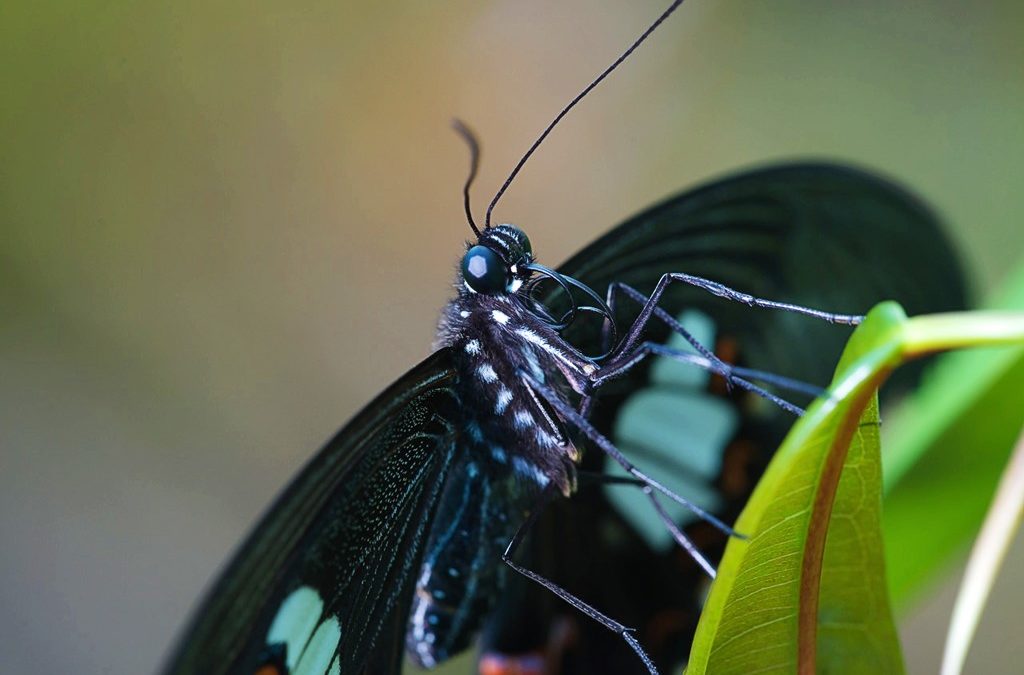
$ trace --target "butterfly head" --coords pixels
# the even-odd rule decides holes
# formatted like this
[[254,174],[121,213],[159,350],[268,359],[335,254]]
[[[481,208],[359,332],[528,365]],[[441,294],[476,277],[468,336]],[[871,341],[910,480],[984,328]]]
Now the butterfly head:
[[509,224],[502,224],[482,231],[476,244],[468,249],[461,262],[460,269],[465,288],[470,292],[488,295],[515,294],[529,278],[532,273],[528,268],[533,262],[532,246],[526,234],[516,226]]

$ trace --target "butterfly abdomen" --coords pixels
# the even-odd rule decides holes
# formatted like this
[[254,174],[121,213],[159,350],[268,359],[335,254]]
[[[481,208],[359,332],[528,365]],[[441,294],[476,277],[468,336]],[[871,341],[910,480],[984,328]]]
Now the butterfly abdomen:
[[467,647],[492,607],[504,581],[505,569],[495,563],[523,517],[520,494],[514,492],[512,483],[484,472],[478,462],[465,453],[447,482],[421,568],[410,613],[406,642],[411,657],[421,666],[432,667]]
[[589,363],[567,350],[555,332],[528,313],[515,296],[461,296],[446,308],[440,333],[441,345],[452,347],[464,412],[460,422],[459,459],[446,486],[421,568],[410,614],[406,644],[411,657],[421,665],[431,667],[467,647],[491,609],[504,583],[505,567],[496,563],[542,491],[552,485],[567,495],[574,485],[574,463],[580,456],[565,433],[561,422],[530,389],[530,380],[564,388],[580,384]]
[[452,301],[444,313],[440,334],[443,345],[452,347],[464,402],[466,444],[469,451],[477,454],[482,465],[491,465],[494,473],[508,471],[542,489],[553,483],[564,494],[570,494],[574,481],[574,466],[580,454],[566,434],[562,423],[530,386],[531,381],[562,389],[582,390],[593,365],[565,343],[557,333],[527,310],[518,296],[463,295]]

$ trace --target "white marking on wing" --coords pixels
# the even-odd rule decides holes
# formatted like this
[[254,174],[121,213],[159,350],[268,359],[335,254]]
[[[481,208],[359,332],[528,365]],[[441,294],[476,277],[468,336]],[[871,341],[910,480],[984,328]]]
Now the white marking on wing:
[[326,673],[335,655],[340,641],[341,627],[336,618],[330,617],[320,624],[303,651],[291,675],[319,675]]
[[266,641],[268,645],[283,643],[287,646],[286,664],[289,670],[293,670],[299,657],[314,631],[322,615],[323,603],[316,590],[308,586],[302,586],[294,591],[283,601],[274,618],[267,635]]

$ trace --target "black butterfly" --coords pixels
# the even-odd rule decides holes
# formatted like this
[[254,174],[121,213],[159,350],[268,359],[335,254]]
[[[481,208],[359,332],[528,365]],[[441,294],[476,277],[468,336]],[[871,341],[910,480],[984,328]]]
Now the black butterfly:
[[[699,606],[703,575],[717,558],[735,516],[792,420],[792,406],[749,383],[749,373],[778,372],[804,382],[827,382],[845,334],[799,313],[748,308],[772,297],[796,305],[865,310],[881,299],[897,298],[911,314],[963,307],[964,294],[957,260],[930,212],[898,187],[864,172],[820,163],[759,169],[674,197],[617,227],[555,270],[540,266],[522,229],[488,222],[467,250],[458,276],[459,294],[443,312],[437,351],[375,399],[313,458],[264,517],[204,601],[172,660],[167,673],[399,673],[404,651],[427,667],[462,650],[483,630],[482,670],[508,672],[508,659],[539,672],[619,672],[670,667],[684,659]],[[632,428],[678,427],[685,404],[697,394],[712,395],[731,420],[708,465],[679,471],[693,484],[702,484],[712,498],[688,507],[702,516],[679,531],[681,514],[667,509],[678,495],[635,467],[623,478],[601,478],[620,444],[639,463],[654,450]],[[612,492],[636,490],[687,550],[660,547],[621,509]],[[693,333],[694,317],[714,317],[714,343],[689,352],[662,344]],[[696,383],[665,376],[665,358],[694,362],[716,376]],[[501,558],[511,542],[509,565],[546,588],[509,573]],[[691,283],[666,283],[664,275],[685,270]],[[662,407],[643,407],[653,393]],[[762,376],[784,388],[794,382]],[[844,317],[808,311],[833,321]],[[626,640],[609,639],[610,627]]]
[[[417,580],[427,551],[443,579],[444,556],[469,554],[476,583],[495,587],[500,555],[519,522],[501,521],[529,509],[528,491],[516,492],[514,481],[490,481],[478,452],[495,450],[474,440],[471,424],[500,403],[501,389],[469,385],[493,382],[482,358],[494,368],[493,383],[505,383],[518,405],[529,396],[515,371],[523,365],[481,343],[478,354],[448,316],[443,347],[400,379],[343,428],[295,479],[251,535],[200,610],[168,672],[177,673],[254,673],[277,653],[284,673],[325,639],[324,672],[398,672]],[[881,298],[898,298],[912,314],[964,306],[960,268],[931,214],[918,202],[888,182],[850,168],[811,164],[768,168],[727,179],[668,200],[619,226],[561,266],[559,272],[597,289],[622,282],[649,294],[667,269],[685,269],[761,295],[809,305],[866,308]],[[610,505],[603,491],[587,488],[555,505],[534,534],[533,567],[625,623],[641,627],[641,640],[662,666],[681,657],[695,614],[699,570],[687,557],[652,550]],[[682,285],[672,286],[658,305],[673,317],[690,308],[715,317],[719,334],[740,346],[742,365],[825,383],[845,336],[837,330],[785,312],[755,311]],[[709,483],[727,494],[717,513],[726,520],[735,514],[791,419],[773,406],[758,406],[748,394],[735,390],[724,395],[741,419],[719,473]],[[502,598],[486,640],[504,652],[529,653],[549,640],[551,614],[544,599],[521,589]],[[640,366],[603,390],[591,419],[609,437],[625,404],[650,382],[650,368]],[[545,332],[550,345],[584,364],[579,354],[601,351],[600,334],[576,322],[562,339]],[[528,310],[512,296],[481,296],[480,333],[497,330],[496,312],[506,312],[511,331]],[[495,596],[479,593],[464,625],[452,630],[449,646],[429,645],[450,654],[467,645]],[[588,650],[568,657],[579,663],[618,663],[625,652],[614,640],[581,640]],[[560,492],[571,488],[571,465],[544,465],[527,455],[523,471],[554,472]],[[712,556],[719,545],[703,522],[690,530]],[[533,423],[527,433],[567,433],[556,411],[551,429]],[[511,468],[520,456],[515,437],[501,444]],[[456,523],[466,526],[450,549],[437,547]],[[651,322],[648,338],[664,342],[669,327]],[[534,422],[551,407],[543,400],[530,400]],[[437,587],[465,594],[464,580],[453,578]],[[485,243],[516,231],[504,227],[482,233]],[[282,625],[287,610],[305,618],[306,625]],[[657,627],[651,618],[673,611],[676,621]],[[589,452],[584,467],[601,468],[601,453]],[[314,636],[309,644],[289,641],[288,635]],[[619,308],[621,322],[637,312]],[[465,311],[457,300],[447,311]],[[479,429],[486,440],[494,431]]]

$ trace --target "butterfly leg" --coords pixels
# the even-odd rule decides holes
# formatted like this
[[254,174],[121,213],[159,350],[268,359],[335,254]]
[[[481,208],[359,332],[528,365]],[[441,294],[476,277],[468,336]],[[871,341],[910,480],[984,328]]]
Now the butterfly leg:
[[[753,307],[784,310],[808,316],[832,323],[843,325],[857,325],[863,320],[863,316],[830,313],[789,303],[784,303],[763,299],[734,290],[717,282],[683,273],[668,273],[662,276],[651,295],[646,296],[625,284],[619,283],[612,284],[615,289],[643,304],[640,314],[634,321],[627,334],[615,349],[612,357],[631,351],[638,341],[651,316],[656,314],[661,318],[675,320],[669,314],[657,306],[668,285],[673,282],[690,284],[717,296]],[[705,356],[711,356],[704,347],[694,347]],[[692,345],[696,342],[691,336],[688,340]],[[609,287],[609,297],[613,292],[613,288]]]
[[[641,305],[642,311],[633,324],[629,333],[620,345],[613,350],[610,341],[614,332],[606,320],[603,330],[603,350],[609,354],[601,370],[590,383],[591,391],[596,390],[601,384],[624,374],[652,353],[687,362],[722,376],[729,388],[736,385],[755,392],[794,414],[803,414],[800,408],[751,384],[750,380],[758,380],[781,388],[818,397],[825,389],[801,381],[758,370],[741,368],[723,361],[685,329],[678,320],[655,303],[667,283],[665,275],[659,285],[662,291],[648,297],[630,286],[621,282],[613,282],[607,290],[607,304],[613,315],[621,295]],[[655,343],[643,343],[629,351],[652,317],[656,317],[690,344],[698,354],[690,354]],[[594,402],[592,394],[585,394],[579,411],[588,418]],[[849,315],[829,315],[845,319],[860,319]]]
[[690,501],[678,495],[642,472],[634,465],[606,438],[587,420],[582,412],[576,410],[551,389],[524,374],[524,379],[529,386],[533,387],[539,396],[550,404],[564,420],[578,429],[601,450],[615,461],[641,485],[663,523],[676,541],[712,579],[716,573],[713,566],[692,542],[678,527],[661,505],[657,498],[656,491],[683,506],[727,535],[739,538],[745,538],[714,516]]
[[581,485],[585,484],[594,485],[628,485],[641,488],[645,494],[652,503],[659,518],[681,548],[683,548],[713,580],[716,576],[716,571],[714,567],[704,556],[692,541],[679,528],[662,506],[653,490],[641,480],[631,477],[617,476],[600,473],[577,471],[577,477]]
[[[648,314],[647,318],[637,331],[642,330],[651,315],[656,316],[668,325],[675,332],[685,339],[707,363],[715,366],[720,374],[732,372],[732,366],[724,362],[699,341],[665,310],[655,306],[652,310],[653,314]],[[650,299],[623,282],[614,282],[607,287],[606,304],[609,309],[609,318],[614,316],[617,308],[617,299],[620,294],[636,301],[644,308]],[[605,361],[623,358],[625,351],[612,344],[615,338],[615,327],[611,320],[606,320],[602,325],[602,351]],[[594,403],[593,391],[597,389],[597,384],[591,382],[589,391],[584,393],[579,412],[588,419]],[[726,385],[731,388],[733,384],[731,375],[723,375],[726,380]],[[632,328],[636,328],[640,319],[639,316]],[[642,355],[632,366],[642,360]]]
[[620,636],[639,657],[651,675],[657,675],[658,671],[654,663],[633,634],[634,630],[616,621],[545,577],[514,562],[513,556],[527,533],[536,522],[544,507],[558,494],[557,489],[548,488],[543,491],[537,504],[530,512],[526,519],[516,532],[502,556],[503,562],[516,572],[547,589],[576,609]]
[[625,374],[650,355],[664,356],[678,361],[691,364],[721,376],[734,385],[752,392],[797,416],[803,415],[803,409],[753,383],[750,379],[757,379],[781,388],[816,396],[822,393],[822,389],[797,380],[759,371],[735,367],[725,363],[718,359],[711,360],[706,357],[650,342],[644,342],[637,346],[632,352],[604,365],[591,376],[590,383],[593,390],[598,389],[607,382]]
[[[660,307],[655,307],[651,315],[664,323],[674,332],[679,335],[698,352],[699,357],[691,354],[683,358],[684,352],[677,352],[675,356],[666,353],[669,348],[659,345],[654,347],[667,351],[663,354],[679,360],[684,360],[724,377],[729,384],[734,384],[732,376],[736,375],[751,380],[757,380],[776,385],[782,388],[815,396],[819,395],[823,392],[823,388],[793,379],[758,370],[741,368],[724,362],[686,330],[677,319]],[[621,282],[614,282],[609,287],[607,295],[607,303],[613,314],[617,306],[617,299],[620,294],[642,306],[649,304],[650,298],[628,285]],[[606,342],[612,337],[606,321],[604,333],[605,343],[602,348],[610,352],[612,346]],[[624,349],[616,349],[620,359],[624,357]]]
[[[688,331],[669,313],[655,305],[651,312],[640,326],[641,331],[652,315],[657,317],[667,324],[670,328],[684,339],[700,355],[723,368],[729,368],[728,364],[723,362]],[[623,282],[613,282],[609,285],[606,297],[606,302],[613,316],[618,308],[618,297],[622,295],[640,304],[644,309],[651,299]],[[613,337],[613,326],[607,320],[602,326],[603,350],[611,356],[613,349],[619,356],[626,351],[622,349],[615,349],[616,345],[609,344]],[[637,326],[641,317],[637,317],[631,328],[631,334]]]
[[713,515],[690,501],[672,491],[659,482],[642,472],[634,465],[580,413],[549,387],[524,373],[522,376],[525,383],[532,388],[537,395],[551,406],[565,422],[575,427],[597,446],[600,450],[617,462],[625,471],[653,490],[674,501],[729,536],[742,537],[731,528]]

